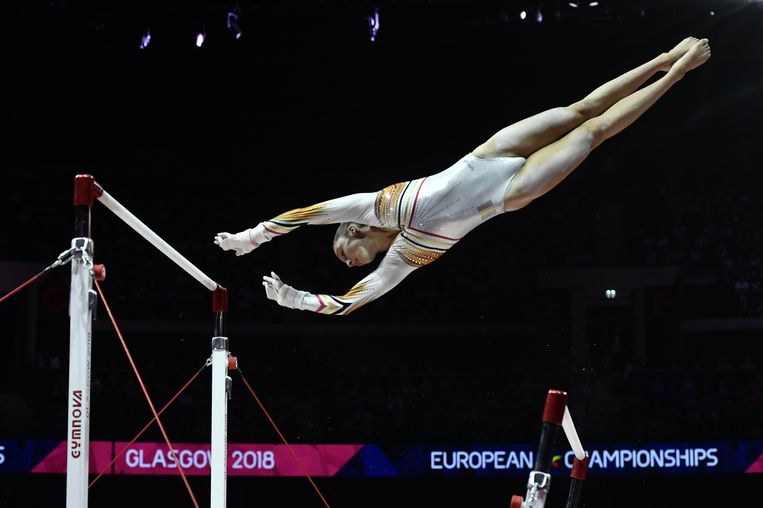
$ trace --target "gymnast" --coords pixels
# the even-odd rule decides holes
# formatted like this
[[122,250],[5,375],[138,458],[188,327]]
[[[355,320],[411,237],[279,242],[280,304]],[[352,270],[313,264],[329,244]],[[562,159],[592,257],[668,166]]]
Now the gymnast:
[[[705,63],[711,56],[708,40],[688,37],[670,50],[604,84],[579,101],[565,107],[552,108],[503,128],[452,166],[437,174],[391,185],[377,192],[357,193],[289,211],[235,234],[219,232],[213,242],[224,250],[233,250],[237,256],[249,253],[264,243],[304,225],[340,223],[333,242],[333,250],[342,263],[350,267],[368,265],[381,252],[386,252],[378,267],[341,296],[311,293],[298,290],[285,283],[274,273],[262,277],[267,297],[285,307],[333,315],[346,315],[387,293],[416,269],[433,262],[475,227],[502,213],[521,209],[559,184],[599,145],[634,122],[688,72]],[[658,72],[665,73],[647,86],[641,86]]]

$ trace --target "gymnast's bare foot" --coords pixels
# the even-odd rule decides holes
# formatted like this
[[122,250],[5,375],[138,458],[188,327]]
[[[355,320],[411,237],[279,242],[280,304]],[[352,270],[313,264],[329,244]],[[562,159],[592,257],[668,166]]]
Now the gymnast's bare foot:
[[683,77],[684,74],[698,67],[706,62],[711,57],[711,52],[708,39],[701,39],[696,42],[686,53],[675,62],[671,68],[670,72],[675,72],[679,77]]
[[664,56],[665,63],[662,70],[668,71],[672,65],[691,49],[699,40],[695,37],[688,37],[684,39],[668,52]]

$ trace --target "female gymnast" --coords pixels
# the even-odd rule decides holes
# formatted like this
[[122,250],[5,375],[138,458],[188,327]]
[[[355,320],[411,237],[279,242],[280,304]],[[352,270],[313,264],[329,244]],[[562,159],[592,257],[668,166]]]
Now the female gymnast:
[[[215,236],[214,243],[224,250],[232,250],[239,256],[250,252],[264,243],[306,224],[340,223],[332,245],[336,256],[350,268],[371,263],[379,252],[387,252],[377,268],[343,295],[312,294],[286,285],[275,273],[262,277],[267,297],[285,307],[333,315],[346,315],[388,292],[416,269],[433,262],[475,227],[504,212],[518,210],[551,190],[573,171],[596,147],[634,122],[688,72],[705,63],[711,56],[708,40],[688,37],[670,50],[604,84],[574,104],[545,111],[505,127],[449,168],[430,176],[391,185],[378,192],[359,193],[292,210],[238,233],[221,232]],[[664,73],[660,78],[642,88],[646,81],[658,72]]]

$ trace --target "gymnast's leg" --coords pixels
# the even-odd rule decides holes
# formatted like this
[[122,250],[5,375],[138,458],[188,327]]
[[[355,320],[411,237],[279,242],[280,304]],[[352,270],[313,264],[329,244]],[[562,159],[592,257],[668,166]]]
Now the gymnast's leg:
[[509,211],[521,208],[549,191],[573,171],[588,155],[593,149],[631,124],[647,110],[689,71],[706,62],[710,56],[710,48],[707,39],[697,40],[679,60],[675,62],[664,76],[647,86],[621,99],[601,114],[585,121],[560,139],[531,154],[513,181],[504,203],[504,210]]
[[657,72],[666,71],[697,42],[696,38],[690,37],[683,40],[671,50],[656,57],[597,88],[581,100],[565,107],[554,108],[522,120],[499,131],[486,142],[473,151],[476,156],[489,158],[504,156],[515,156],[528,157],[541,148],[553,142],[588,120],[600,115],[618,101],[633,93]]

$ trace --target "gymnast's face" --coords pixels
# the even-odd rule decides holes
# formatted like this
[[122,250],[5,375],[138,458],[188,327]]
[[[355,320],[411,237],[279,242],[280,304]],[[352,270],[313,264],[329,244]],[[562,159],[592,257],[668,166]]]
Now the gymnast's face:
[[345,264],[349,267],[362,266],[371,263],[377,254],[374,244],[370,237],[366,235],[360,236],[355,236],[360,232],[352,225],[347,228],[350,236],[345,235],[339,238],[334,244],[334,251],[337,257]]

